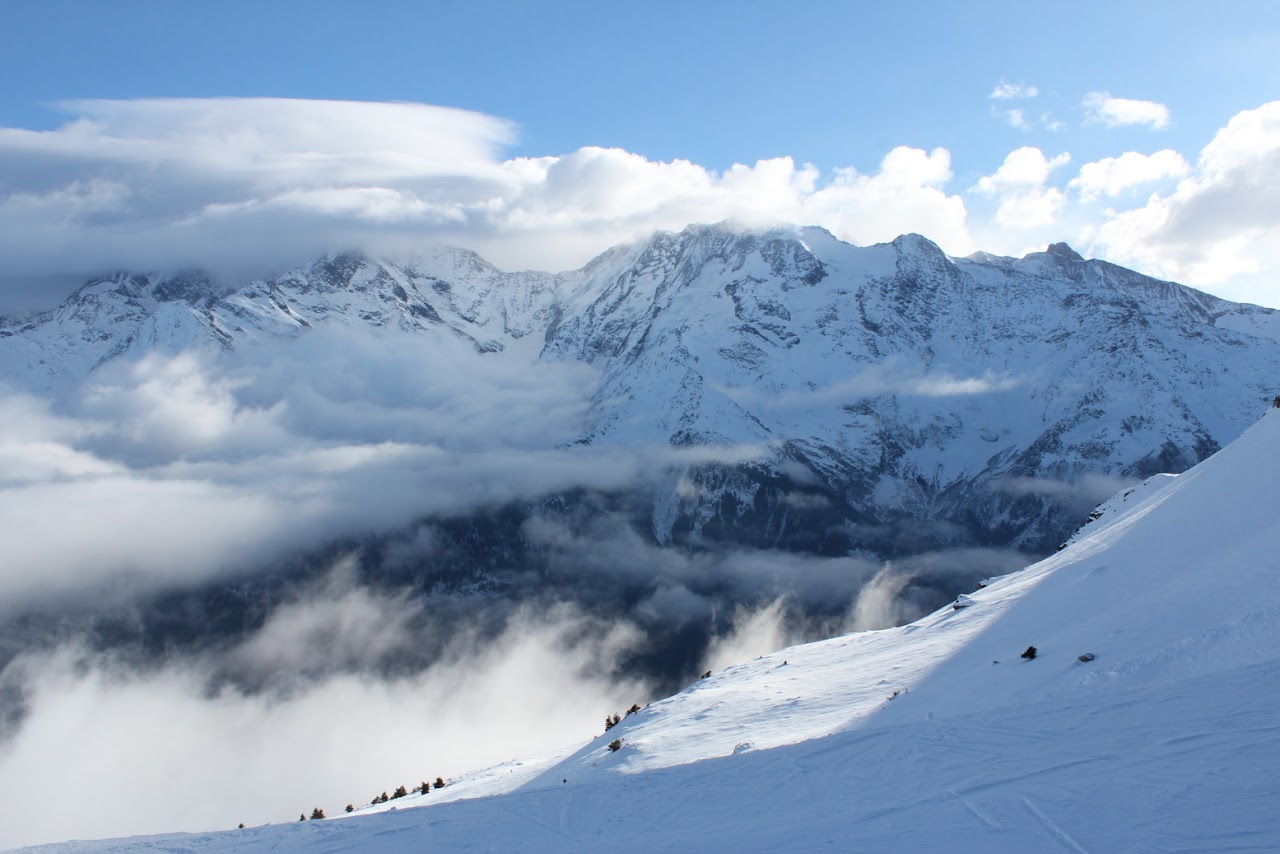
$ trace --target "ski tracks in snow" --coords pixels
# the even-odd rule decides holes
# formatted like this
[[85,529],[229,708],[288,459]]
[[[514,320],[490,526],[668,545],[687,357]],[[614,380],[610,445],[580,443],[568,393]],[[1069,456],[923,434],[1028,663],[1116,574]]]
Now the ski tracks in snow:
[[1067,850],[1081,854],[1088,854],[1088,850],[1083,847],[1064,829],[1052,819],[1028,797],[1023,796],[1020,800],[1030,814],[1035,818],[1048,834]]

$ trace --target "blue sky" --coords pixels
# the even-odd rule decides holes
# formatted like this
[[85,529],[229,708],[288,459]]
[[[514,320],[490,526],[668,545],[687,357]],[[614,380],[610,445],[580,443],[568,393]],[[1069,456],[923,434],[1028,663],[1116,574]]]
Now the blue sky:
[[[1176,221],[1211,220],[1207,212],[1149,211],[1107,228],[1117,213],[1144,208],[1153,191],[1170,207],[1180,181],[1199,181],[1201,152],[1234,117],[1280,98],[1280,7],[1267,2],[1234,2],[1212,10],[1199,3],[954,3],[740,2],[614,4],[573,2],[275,3],[49,2],[5,5],[0,41],[0,129],[52,134],[0,137],[0,224],[31,222],[29,199],[65,198],[68,189],[118,184],[112,203],[61,211],[58,237],[0,239],[0,249],[18,258],[26,281],[108,265],[181,264],[176,247],[218,246],[217,256],[236,254],[241,245],[218,229],[186,230],[181,238],[154,226],[165,210],[184,220],[231,197],[188,187],[179,203],[162,170],[128,171],[108,155],[67,157],[58,130],[80,118],[106,127],[95,148],[137,131],[138,118],[111,123],[74,101],[245,97],[400,102],[459,108],[507,121],[504,130],[478,134],[473,157],[499,164],[518,158],[566,157],[589,147],[619,149],[654,165],[685,159],[714,177],[735,165],[788,158],[812,194],[836,181],[842,168],[870,178],[885,172],[884,157],[899,147],[947,155],[914,177],[951,203],[884,216],[886,223],[926,234],[955,254],[981,248],[1014,255],[1056,238],[1153,273],[1273,305],[1280,260],[1265,246],[1280,217],[1263,199],[1242,200],[1235,208],[1263,208],[1231,233],[1169,235]],[[665,186],[661,214],[632,209],[608,226],[572,213],[579,234],[564,241],[528,235],[531,210],[521,213],[523,248],[489,217],[481,228],[439,227],[440,213],[390,216],[402,236],[435,235],[497,254],[507,265],[574,266],[606,245],[652,227],[675,227],[680,215],[737,215],[734,204],[670,204],[669,170],[657,169],[654,186]],[[1146,158],[1168,150],[1159,167],[1132,159],[1112,194],[1071,184],[1084,165],[1130,153]],[[887,237],[833,212],[836,201],[825,199],[826,225],[856,243]],[[576,175],[598,199],[605,206],[611,186],[596,167]],[[144,137],[190,138],[152,111]],[[1270,113],[1254,117],[1255,148],[1269,148],[1274,124]],[[236,182],[202,160],[183,175],[205,169],[209,187]],[[361,242],[361,228],[338,228],[330,216],[324,236]],[[1227,163],[1234,175],[1272,173],[1266,162]],[[1038,150],[1042,163],[1025,152],[1001,180],[995,178],[1011,151]],[[269,262],[261,247],[245,246],[246,271]],[[285,238],[289,263],[316,248]],[[820,216],[815,206],[778,205],[781,214]],[[405,197],[407,184],[385,174],[379,187]],[[258,121],[254,116],[221,112],[218,120],[234,126]],[[146,234],[127,234],[129,217],[152,223]],[[320,125],[355,122],[336,107]],[[389,215],[355,214],[368,230]],[[554,200],[541,199],[541,215],[563,213]],[[1107,97],[1130,110],[1103,115]],[[85,248],[96,242],[116,246],[116,253]],[[1032,97],[992,98],[1001,83],[1008,93]],[[856,207],[888,203],[884,192]],[[474,205],[476,196],[463,193],[457,205]],[[758,198],[747,219],[764,216]],[[169,196],[157,209],[145,201]],[[65,226],[74,219],[88,236]]]

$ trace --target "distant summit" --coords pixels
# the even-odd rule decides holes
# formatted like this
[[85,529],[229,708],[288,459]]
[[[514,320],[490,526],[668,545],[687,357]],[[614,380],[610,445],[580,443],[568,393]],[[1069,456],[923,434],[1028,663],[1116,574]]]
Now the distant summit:
[[1046,252],[1072,261],[1083,262],[1085,259],[1065,242],[1058,242],[1048,246]]

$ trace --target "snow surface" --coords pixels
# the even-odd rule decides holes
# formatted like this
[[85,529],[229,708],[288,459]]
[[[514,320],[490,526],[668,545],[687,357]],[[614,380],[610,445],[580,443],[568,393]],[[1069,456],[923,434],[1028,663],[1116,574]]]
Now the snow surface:
[[[39,846],[30,851],[701,851],[726,850],[1173,851],[1280,850],[1280,513],[1280,410],[1273,409],[1234,443],[1182,476],[1160,478],[1117,498],[1060,553],[969,594],[966,608],[945,607],[911,625],[795,647],[724,670],[646,708],[568,756],[500,766],[450,783],[448,788],[332,819],[219,832]],[[1033,661],[1020,656],[1029,645],[1038,649]]]

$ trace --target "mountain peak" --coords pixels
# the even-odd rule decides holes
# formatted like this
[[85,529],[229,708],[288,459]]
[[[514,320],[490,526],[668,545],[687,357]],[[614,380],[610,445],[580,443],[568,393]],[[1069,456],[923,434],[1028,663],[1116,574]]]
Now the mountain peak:
[[1049,245],[1046,250],[1047,253],[1069,260],[1079,262],[1083,262],[1085,259],[1065,242],[1058,242]]
[[201,300],[217,295],[218,290],[209,276],[200,270],[189,270],[166,274],[138,274],[121,271],[97,277],[85,283],[69,298],[69,302],[79,302],[88,297],[114,292],[128,299],[149,298],[159,302],[186,302],[194,305]]
[[922,253],[941,256],[946,256],[937,243],[915,232],[903,234],[891,241],[891,245],[901,251],[908,252]]

